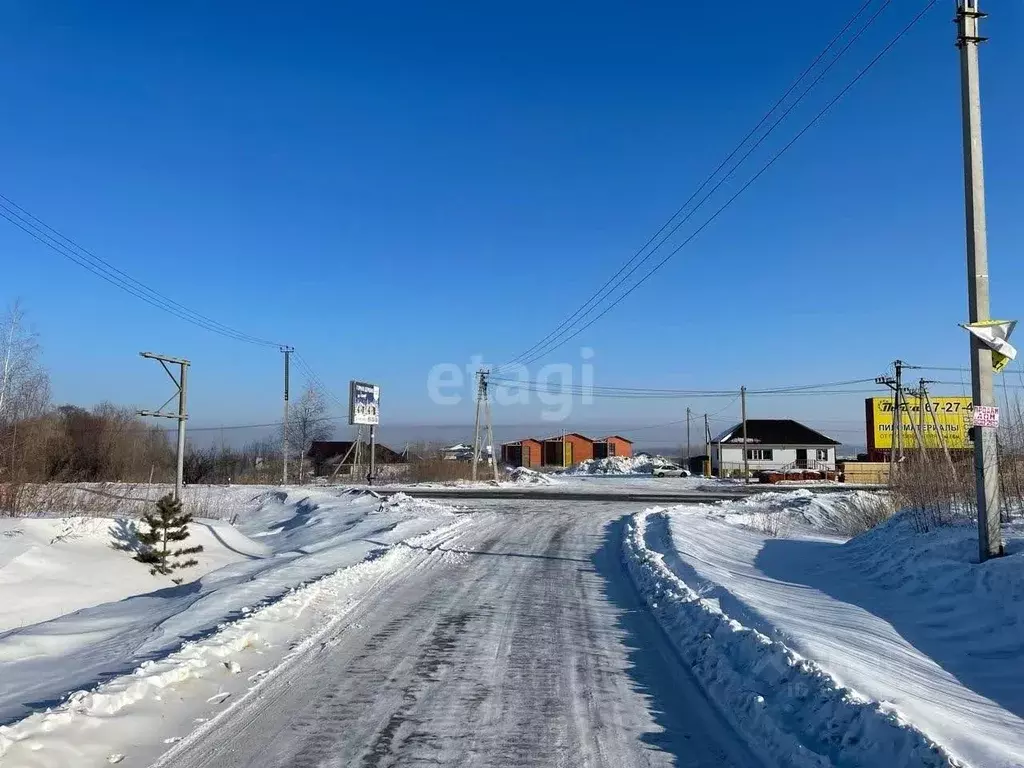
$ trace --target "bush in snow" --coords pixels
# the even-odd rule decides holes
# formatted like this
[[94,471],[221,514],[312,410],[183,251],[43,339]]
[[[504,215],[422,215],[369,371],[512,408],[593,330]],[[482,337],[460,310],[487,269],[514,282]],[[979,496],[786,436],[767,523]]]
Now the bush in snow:
[[[156,504],[156,514],[148,512],[143,515],[143,522],[149,530],[140,530],[136,536],[141,547],[133,559],[151,566],[150,571],[151,575],[170,575],[173,571],[198,565],[198,561],[190,556],[203,551],[202,545],[169,549],[172,543],[181,542],[189,537],[188,525],[192,522],[192,515],[182,511],[181,501],[168,494],[161,498]],[[173,583],[180,584],[183,579],[175,578]]]

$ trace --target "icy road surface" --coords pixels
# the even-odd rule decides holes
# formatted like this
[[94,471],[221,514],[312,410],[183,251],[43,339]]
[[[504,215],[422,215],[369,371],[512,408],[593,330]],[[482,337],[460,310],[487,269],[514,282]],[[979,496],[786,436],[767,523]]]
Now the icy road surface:
[[641,603],[621,562],[621,517],[638,509],[621,503],[516,504],[514,508],[490,501],[488,508],[438,547],[418,550],[306,658],[288,668],[173,748],[157,765],[178,768],[249,766],[335,767],[422,766],[756,766],[760,764],[711,705]]

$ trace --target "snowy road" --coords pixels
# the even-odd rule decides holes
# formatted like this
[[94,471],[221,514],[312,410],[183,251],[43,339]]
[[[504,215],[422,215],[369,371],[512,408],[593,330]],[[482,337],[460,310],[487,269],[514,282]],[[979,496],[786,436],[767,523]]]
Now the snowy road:
[[170,768],[249,766],[416,766],[759,766],[705,697],[641,603],[621,563],[621,516],[637,508],[622,503],[506,504],[490,501],[474,520],[436,547],[419,550],[375,588],[320,645],[170,751],[158,764]]

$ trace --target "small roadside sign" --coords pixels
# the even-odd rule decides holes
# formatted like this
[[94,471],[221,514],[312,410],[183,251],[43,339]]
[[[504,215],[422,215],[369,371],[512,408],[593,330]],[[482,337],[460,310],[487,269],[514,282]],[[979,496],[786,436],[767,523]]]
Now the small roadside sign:
[[999,411],[998,407],[992,406],[985,406],[975,405],[972,411],[972,424],[974,427],[989,428],[998,428],[999,422]]

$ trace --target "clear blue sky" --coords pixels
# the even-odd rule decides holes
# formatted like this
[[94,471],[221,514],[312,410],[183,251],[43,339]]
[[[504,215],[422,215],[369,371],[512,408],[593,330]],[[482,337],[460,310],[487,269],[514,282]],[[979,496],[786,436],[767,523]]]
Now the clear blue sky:
[[[5,68],[2,193],[95,252],[186,305],[252,334],[294,344],[341,396],[352,377],[382,383],[386,421],[450,423],[471,420],[471,405],[439,409],[426,398],[427,372],[439,361],[467,365],[476,353],[499,363],[533,344],[591,293],[660,226],[851,15],[861,0],[773,5],[748,0],[724,3],[292,3],[7,3],[0,28]],[[580,344],[593,347],[596,384],[691,388],[748,387],[872,377],[895,357],[945,366],[966,362],[966,314],[958,66],[951,3],[942,2],[781,161],[653,279],[592,328],[543,362],[577,362]],[[57,401],[159,404],[164,389],[158,369],[136,357],[143,348],[191,358],[194,423],[213,424],[273,420],[279,412],[281,355],[194,329],[113,289],[0,220],[3,301],[22,297],[41,335]],[[1024,5],[990,0],[982,64],[993,306],[997,315],[1021,317],[1024,230],[1024,101]],[[768,144],[768,154],[787,139],[925,4],[897,0]],[[859,397],[761,400],[756,414],[857,421],[863,415]],[[641,424],[678,418],[685,403],[604,401],[574,414],[576,421]],[[535,408],[498,412],[497,421],[537,421]]]

